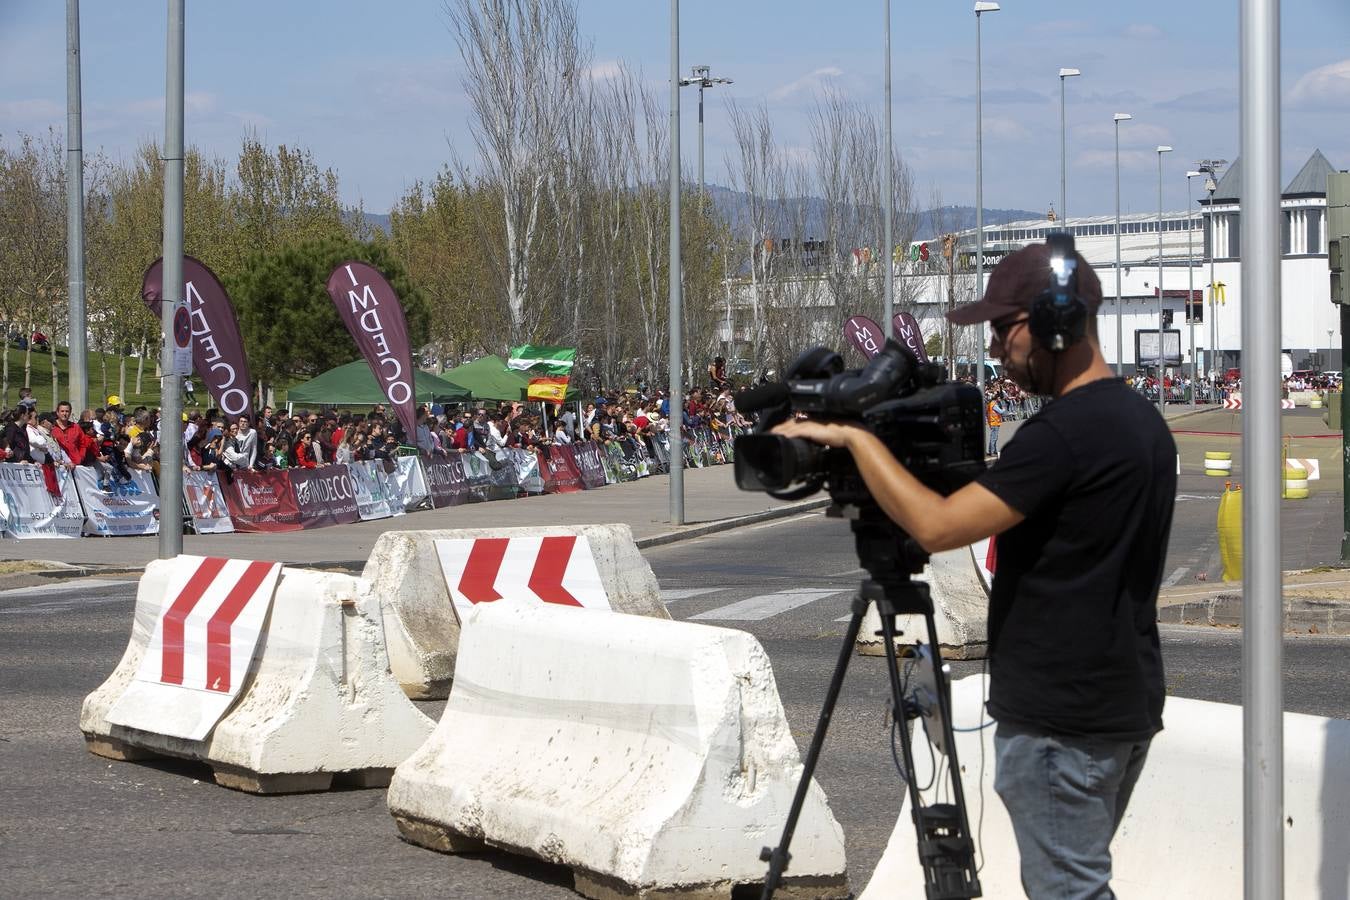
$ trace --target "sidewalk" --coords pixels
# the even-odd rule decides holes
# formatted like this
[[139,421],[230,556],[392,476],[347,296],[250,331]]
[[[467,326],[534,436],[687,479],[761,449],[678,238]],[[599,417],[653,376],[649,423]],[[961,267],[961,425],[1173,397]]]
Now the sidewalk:
[[[803,501],[784,503],[761,493],[742,492],[736,488],[731,464],[684,471],[684,527],[670,526],[669,476],[659,475],[589,491],[526,497],[515,500],[470,504],[434,510],[421,510],[399,517],[305,531],[270,534],[183,535],[184,553],[361,569],[379,535],[385,531],[472,528],[526,527],[541,524],[588,524],[621,523],[629,525],[640,546],[651,546],[823,507],[828,500],[823,493]],[[7,540],[0,544],[0,560],[48,560],[84,568],[140,568],[158,556],[158,536],[140,537],[87,537],[76,540]]]
[[[1311,570],[1285,572],[1282,579],[1285,632],[1319,634],[1350,634],[1350,569],[1320,568]],[[1239,580],[1208,585],[1194,584],[1164,589],[1158,599],[1159,621],[1163,623],[1240,627],[1242,622],[1243,585]]]

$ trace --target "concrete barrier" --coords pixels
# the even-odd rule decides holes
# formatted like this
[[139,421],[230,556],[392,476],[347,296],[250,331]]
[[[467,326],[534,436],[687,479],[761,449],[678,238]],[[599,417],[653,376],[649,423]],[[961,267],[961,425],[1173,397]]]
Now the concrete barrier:
[[[1165,730],[1154,738],[1144,770],[1113,844],[1113,890],[1121,897],[1233,898],[1243,894],[1243,755],[1242,710],[1239,706],[1168,697],[1164,711]],[[1284,718],[1284,850],[1285,896],[1292,898],[1345,898],[1350,895],[1350,733],[1350,721],[1287,713]],[[984,864],[980,877],[984,897],[1022,897],[1018,852],[1007,812],[994,791],[993,727],[956,735],[971,828],[983,812],[982,841]],[[922,882],[909,811],[903,807],[888,845],[861,900],[892,898]],[[953,684],[954,717],[957,728],[976,728],[981,722],[986,678],[970,677]],[[915,752],[916,778],[927,784],[931,767],[927,752]]]
[[[453,598],[436,542],[504,539],[519,540],[566,537],[585,538],[609,607],[614,611],[668,619],[655,576],[636,547],[627,524],[606,525],[561,526],[547,525],[527,528],[461,529],[384,532],[378,539],[362,574],[368,589],[381,602],[392,670],[407,695],[415,699],[443,699],[448,695],[454,669],[460,626],[457,599],[463,606],[464,596]],[[512,584],[496,583],[497,592],[503,596],[538,600],[518,570],[515,577],[503,576]]]
[[[917,579],[929,583],[935,610],[935,620],[943,654],[946,658],[967,659],[984,658],[987,646],[987,630],[988,594],[975,553],[977,546],[987,547],[987,541],[980,545],[958,548],[933,555],[927,568]],[[884,641],[877,635],[881,628],[880,617],[873,604],[868,609],[855,647],[861,655],[884,656]],[[912,644],[916,638],[928,641],[926,624],[921,616],[897,616],[897,629],[904,634],[897,643]]]
[[[181,710],[193,706],[194,699],[154,706],[145,689],[142,661],[155,662],[157,626],[180,601],[169,593],[169,584],[183,581],[174,568],[201,562],[200,556],[150,562],[140,582],[131,637],[123,657],[110,677],[84,700],[79,723],[91,752],[113,759],[130,760],[167,756],[203,761],[212,767],[217,784],[258,793],[326,790],[334,781],[368,787],[386,784],[394,767],[413,752],[433,730],[434,722],[417,710],[389,673],[379,610],[358,595],[359,580],[350,576],[289,568],[281,570],[266,622],[253,652],[231,674],[241,686],[237,699],[214,724],[185,722]],[[190,612],[180,619],[179,644],[187,648],[186,670],[195,668],[190,658],[213,639],[200,616]],[[189,686],[151,685],[160,692],[202,693]],[[199,732],[202,724],[210,731],[199,739],[181,736]],[[114,723],[134,720],[138,728]]]
[[[436,731],[421,749],[397,768],[390,786],[388,805],[405,840],[443,852],[476,852],[487,846],[544,859],[573,869],[576,890],[588,897],[730,897],[735,885],[762,883],[766,867],[757,854],[779,837],[802,767],[782,709],[768,658],[753,635],[705,625],[507,601],[479,606],[466,615],[453,688]],[[817,784],[812,784],[793,845],[785,897],[847,897],[843,834]]]

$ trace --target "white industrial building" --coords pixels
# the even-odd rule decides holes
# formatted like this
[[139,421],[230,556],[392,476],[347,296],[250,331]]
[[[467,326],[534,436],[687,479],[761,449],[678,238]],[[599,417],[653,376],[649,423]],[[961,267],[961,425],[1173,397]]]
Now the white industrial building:
[[[1164,310],[1171,313],[1171,329],[1180,331],[1181,354],[1188,372],[1193,358],[1201,372],[1240,367],[1242,289],[1240,269],[1241,160],[1222,175],[1212,198],[1201,198],[1195,211],[1162,212],[1161,284]],[[1070,230],[1080,253],[1092,264],[1102,282],[1104,298],[1097,324],[1102,347],[1109,363],[1122,359],[1126,373],[1134,371],[1136,331],[1156,331],[1159,276],[1158,213],[1121,216],[1120,282],[1117,290],[1115,217],[1109,216],[1057,221],[1031,220],[985,227],[985,279],[1000,257],[1011,251],[1043,240],[1051,230]],[[1339,312],[1330,302],[1326,211],[1327,175],[1335,171],[1320,151],[1315,151],[1283,191],[1282,325],[1281,348],[1291,356],[1295,369],[1341,367]],[[904,294],[914,296],[925,332],[938,327],[948,302],[947,261],[936,248],[941,242],[931,238],[928,263],[900,276],[912,280]],[[970,294],[973,287],[975,230],[959,233],[955,268],[958,293]],[[1215,284],[1220,285],[1219,303],[1211,303],[1211,249]],[[1187,294],[1193,298],[1194,328],[1187,318]],[[970,285],[961,292],[962,278]]]

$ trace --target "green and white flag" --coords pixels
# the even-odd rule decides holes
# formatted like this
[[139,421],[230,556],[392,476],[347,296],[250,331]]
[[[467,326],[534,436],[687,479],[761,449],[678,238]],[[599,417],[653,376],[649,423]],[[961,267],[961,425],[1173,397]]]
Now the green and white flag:
[[574,364],[577,351],[575,348],[540,346],[526,344],[511,348],[507,362],[508,370],[529,370],[535,373],[553,375],[569,375]]

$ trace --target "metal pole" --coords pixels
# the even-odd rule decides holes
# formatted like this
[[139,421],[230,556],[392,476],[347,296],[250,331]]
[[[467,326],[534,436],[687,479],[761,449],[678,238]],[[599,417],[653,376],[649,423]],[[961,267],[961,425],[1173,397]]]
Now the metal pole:
[[1119,378],[1123,375],[1123,312],[1121,263],[1120,178],[1119,149],[1119,128],[1121,119],[1114,119],[1115,132],[1115,255],[1117,352],[1116,373]]
[[[1214,206],[1214,189],[1209,191],[1209,220],[1210,274],[1211,350],[1212,387],[1216,388],[1221,374],[1222,357],[1219,351],[1219,331],[1217,325],[1218,298],[1215,283],[1215,259],[1217,252]],[[1210,181],[1216,180],[1215,174],[1211,170]]]
[[[982,77],[981,16],[983,11],[977,3],[975,12],[977,24],[976,111],[976,250],[977,287],[975,300],[981,299],[984,291],[984,265],[983,252],[984,246],[982,180]],[[976,325],[979,363],[976,374],[976,384],[982,395],[985,387],[985,359],[986,349],[983,321]]]
[[163,340],[159,437],[161,449],[159,487],[160,504],[159,551],[161,558],[172,558],[181,554],[183,545],[182,490],[183,431],[181,425],[181,377],[174,364],[173,319],[184,292],[183,259],[184,123],[184,0],[168,0],[168,20],[166,45],[166,95],[164,160],[164,182],[163,293],[161,307]]
[[[885,335],[889,340],[893,335],[893,282],[894,278],[893,259],[894,248],[893,244],[892,205],[893,200],[892,145],[891,34],[891,0],[885,0],[885,109],[884,120],[885,134],[883,164],[883,229],[884,261],[883,304],[884,308],[883,325]],[[956,355],[953,348],[948,348],[954,360]]]
[[704,96],[705,82],[700,80],[699,88],[698,128],[699,140],[698,167],[698,174],[700,198],[700,204],[705,199],[704,152]]
[[[82,149],[82,116],[79,15],[79,0],[67,0],[67,217],[67,251],[69,326],[68,347],[68,396],[76,417],[87,407],[87,317],[85,289],[84,244],[84,203]],[[53,385],[54,395],[59,394],[58,385]],[[54,396],[53,407],[62,398]]]
[[670,219],[669,248],[669,417],[668,424],[670,440],[669,469],[670,474],[669,495],[671,525],[684,525],[683,451],[682,444],[683,401],[681,348],[682,344],[680,213],[680,103],[679,48],[679,0],[671,0],[670,69],[671,92],[669,166]]
[[1242,0],[1240,19],[1240,118],[1242,173],[1241,257],[1244,415],[1242,444],[1244,476],[1243,527],[1244,542],[1243,599],[1244,841],[1244,895],[1249,900],[1283,897],[1283,849],[1282,644],[1283,638],[1280,503],[1282,461],[1280,415],[1281,286],[1280,184],[1280,5],[1278,0]]
[[1066,197],[1067,140],[1066,133],[1066,103],[1065,99],[1066,89],[1066,78],[1062,73],[1060,76],[1061,86],[1061,203],[1059,213],[1060,221],[1062,226],[1067,224]]
[[1188,289],[1185,308],[1189,332],[1191,367],[1190,392],[1190,403],[1193,409],[1196,405],[1196,353],[1193,311],[1193,280],[1194,276],[1192,195],[1191,186],[1192,175],[1188,172],[1187,179],[1188,198],[1187,207],[1187,237]]
[[1163,304],[1163,187],[1162,166],[1163,154],[1172,148],[1159,146],[1157,151],[1158,161],[1158,218],[1157,223],[1158,245],[1157,307],[1158,337],[1158,362],[1157,366],[1158,398],[1158,406],[1160,414],[1165,414],[1166,401],[1164,383],[1164,364],[1165,358],[1164,345]]

